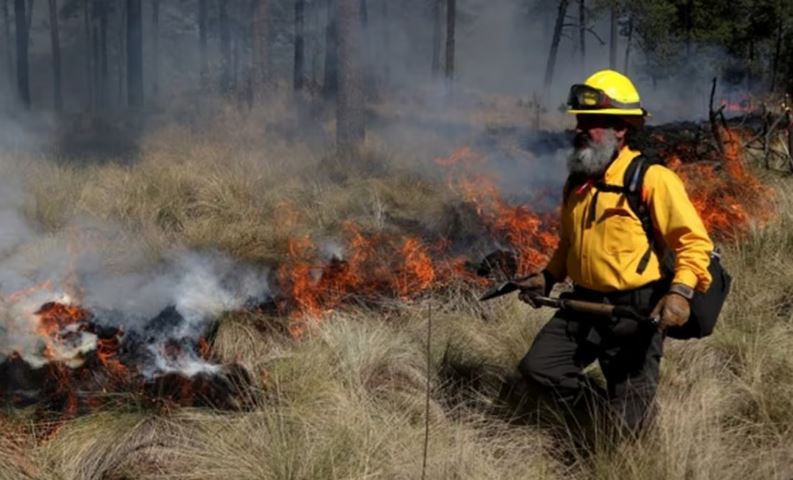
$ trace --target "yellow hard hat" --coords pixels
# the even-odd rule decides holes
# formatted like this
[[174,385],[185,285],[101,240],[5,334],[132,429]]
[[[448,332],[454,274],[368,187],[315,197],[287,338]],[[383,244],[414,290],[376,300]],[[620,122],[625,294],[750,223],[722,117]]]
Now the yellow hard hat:
[[576,84],[571,87],[567,103],[568,107],[567,113],[574,114],[595,114],[641,116],[646,116],[647,112],[641,106],[639,93],[630,79],[621,73],[611,70],[601,70],[588,77],[584,84]]

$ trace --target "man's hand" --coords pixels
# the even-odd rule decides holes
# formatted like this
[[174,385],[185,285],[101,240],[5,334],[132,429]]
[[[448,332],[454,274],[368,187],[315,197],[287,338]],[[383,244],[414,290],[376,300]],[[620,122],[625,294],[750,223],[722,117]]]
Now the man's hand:
[[522,301],[528,304],[534,309],[542,307],[534,301],[533,297],[540,296],[547,296],[553,286],[554,282],[548,273],[544,271],[532,274],[524,278],[516,280],[520,288],[520,292],[518,298]]
[[690,315],[690,299],[693,295],[693,290],[684,285],[674,284],[670,290],[659,302],[651,314],[651,318],[658,318],[660,321],[660,328],[664,330],[670,327],[681,326],[685,324],[688,320]]

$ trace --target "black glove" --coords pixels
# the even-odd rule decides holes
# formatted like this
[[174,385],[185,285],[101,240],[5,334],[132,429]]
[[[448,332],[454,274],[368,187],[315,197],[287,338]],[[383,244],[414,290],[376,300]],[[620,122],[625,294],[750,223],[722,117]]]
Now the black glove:
[[520,291],[518,298],[529,305],[534,309],[542,307],[535,302],[533,297],[542,296],[547,296],[550,292],[556,282],[546,269],[541,272],[535,273],[521,279],[515,281],[519,285]]

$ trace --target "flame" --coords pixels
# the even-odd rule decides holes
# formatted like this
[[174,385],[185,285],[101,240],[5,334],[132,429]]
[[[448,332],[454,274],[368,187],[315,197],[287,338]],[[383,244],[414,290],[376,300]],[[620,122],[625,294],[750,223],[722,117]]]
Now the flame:
[[685,162],[678,156],[672,156],[666,165],[675,170],[685,183],[691,200],[712,237],[718,240],[734,241],[747,234],[751,224],[761,226],[766,224],[774,217],[773,192],[759,181],[745,166],[742,161],[743,151],[739,136],[733,131],[721,130],[720,134],[724,145],[722,161],[700,162]]

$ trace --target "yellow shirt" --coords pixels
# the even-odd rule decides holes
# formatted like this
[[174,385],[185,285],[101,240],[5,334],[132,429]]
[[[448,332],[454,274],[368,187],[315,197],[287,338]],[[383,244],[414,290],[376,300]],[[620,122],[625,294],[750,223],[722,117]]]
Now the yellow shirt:
[[[553,277],[560,280],[569,276],[575,284],[597,291],[606,292],[634,289],[661,278],[662,274],[658,257],[654,251],[646,268],[640,275],[637,271],[637,266],[648,248],[649,242],[640,222],[621,193],[600,191],[590,184],[573,189],[564,201],[561,213],[561,225],[560,242],[547,267]],[[675,253],[675,273],[673,281],[704,292],[709,287],[711,280],[708,268],[713,245],[699,216],[689,199],[682,181],[674,172],[660,165],[652,165],[647,169],[642,190],[642,199],[648,206],[657,238]],[[603,180],[605,184],[622,186],[624,173],[630,163],[639,153],[625,147],[607,169]]]

